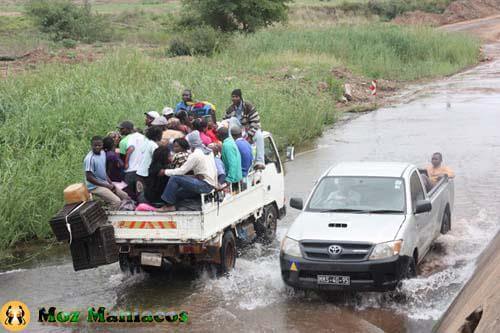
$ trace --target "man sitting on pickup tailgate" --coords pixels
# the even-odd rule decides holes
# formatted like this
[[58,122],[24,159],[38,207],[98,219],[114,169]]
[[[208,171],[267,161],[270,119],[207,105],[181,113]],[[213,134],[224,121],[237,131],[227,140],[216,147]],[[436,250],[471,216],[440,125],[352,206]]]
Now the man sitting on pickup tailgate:
[[432,155],[431,165],[427,167],[427,173],[430,180],[432,186],[435,186],[439,181],[442,178],[446,175],[450,178],[454,178],[455,176],[454,172],[448,167],[442,165],[443,158],[441,153],[437,152]]
[[128,195],[113,184],[109,178],[106,171],[106,155],[103,149],[103,139],[98,136],[92,137],[91,144],[92,150],[87,154],[84,160],[84,168],[86,185],[90,193],[98,197],[108,204],[111,209],[118,209],[122,200],[130,199]]
[[[210,193],[213,189],[218,187],[217,176],[217,171],[214,158],[212,151],[204,146],[197,131],[195,131],[186,136],[191,148],[192,152],[189,156],[184,164],[180,168],[164,170],[164,175],[170,177],[161,197],[166,204],[157,211],[167,212],[176,210],[175,205],[183,199],[197,198],[201,194]],[[193,172],[194,176],[185,175],[191,171]]]

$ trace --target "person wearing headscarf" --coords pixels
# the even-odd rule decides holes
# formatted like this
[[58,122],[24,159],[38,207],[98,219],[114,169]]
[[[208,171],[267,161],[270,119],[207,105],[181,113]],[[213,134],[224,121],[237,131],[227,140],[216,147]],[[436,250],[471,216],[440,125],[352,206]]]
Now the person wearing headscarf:
[[[164,171],[164,175],[170,177],[161,197],[166,204],[157,211],[176,211],[176,204],[183,199],[195,198],[202,194],[209,193],[218,187],[218,175],[213,153],[212,151],[203,145],[198,131],[193,131],[185,137],[190,145],[192,153],[189,156],[186,161],[181,167]],[[192,172],[195,176],[187,176],[188,172]]]

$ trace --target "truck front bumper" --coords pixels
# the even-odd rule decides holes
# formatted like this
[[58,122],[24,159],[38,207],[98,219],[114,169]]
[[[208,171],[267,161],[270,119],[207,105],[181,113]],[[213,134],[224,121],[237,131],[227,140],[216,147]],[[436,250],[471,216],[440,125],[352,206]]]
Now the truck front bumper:
[[[387,291],[394,290],[403,277],[407,269],[409,256],[397,256],[385,259],[356,262],[334,261],[315,261],[302,258],[292,257],[282,253],[280,259],[282,278],[287,285],[300,289],[329,290],[377,291]],[[328,275],[349,276],[350,280],[350,285],[344,285],[318,284],[317,275]]]

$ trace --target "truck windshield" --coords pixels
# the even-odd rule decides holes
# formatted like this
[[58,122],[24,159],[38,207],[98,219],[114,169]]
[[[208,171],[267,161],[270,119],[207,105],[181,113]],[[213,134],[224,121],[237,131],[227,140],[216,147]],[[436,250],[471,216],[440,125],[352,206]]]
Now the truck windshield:
[[402,214],[405,210],[405,201],[404,182],[402,178],[370,177],[324,177],[320,182],[313,194],[306,210],[310,211],[327,212],[368,213]]

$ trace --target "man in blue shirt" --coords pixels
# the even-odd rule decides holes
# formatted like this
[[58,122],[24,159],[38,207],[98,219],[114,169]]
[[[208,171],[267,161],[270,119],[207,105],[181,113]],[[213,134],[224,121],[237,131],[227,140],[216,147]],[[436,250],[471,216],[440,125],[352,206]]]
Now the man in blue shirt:
[[113,184],[109,178],[106,171],[106,155],[103,150],[103,141],[102,137],[96,136],[92,138],[91,143],[92,150],[87,154],[84,160],[84,168],[86,185],[90,193],[100,198],[109,205],[111,209],[118,209],[122,200],[130,199],[128,195]]
[[187,89],[183,91],[182,96],[182,101],[177,104],[175,108],[175,115],[176,115],[181,111],[185,111],[189,113],[191,110],[192,106],[194,103],[192,99],[192,91]]
[[248,141],[242,138],[242,131],[240,127],[235,126],[231,128],[231,135],[235,141],[241,156],[241,161],[242,173],[243,177],[247,176],[253,162],[253,158],[252,147]]

